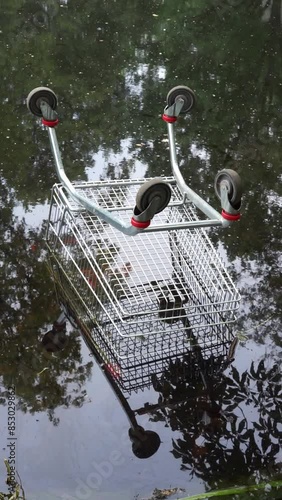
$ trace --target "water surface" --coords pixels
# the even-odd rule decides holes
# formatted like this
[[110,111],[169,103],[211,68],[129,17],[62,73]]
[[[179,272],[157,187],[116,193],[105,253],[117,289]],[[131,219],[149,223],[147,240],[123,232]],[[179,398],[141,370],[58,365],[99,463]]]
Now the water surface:
[[[1,294],[0,303],[1,339],[0,367],[1,387],[1,463],[8,453],[8,389],[15,386],[16,400],[16,464],[29,499],[65,499],[130,500],[150,497],[154,488],[183,487],[186,495],[221,487],[266,481],[281,476],[281,188],[282,4],[280,0],[268,2],[207,0],[185,1],[106,0],[102,1],[58,0],[1,0],[0,50],[1,146],[0,171],[1,178],[0,265]],[[163,444],[151,459],[142,461],[133,456],[128,438],[128,420],[99,368],[78,334],[68,325],[70,338],[65,350],[49,356],[41,349],[41,338],[59,314],[55,293],[44,259],[44,237],[51,187],[56,180],[46,132],[26,110],[25,99],[31,88],[43,85],[52,87],[59,97],[60,124],[58,134],[66,169],[72,179],[121,178],[170,174],[166,130],[160,118],[168,89],[179,84],[188,85],[196,91],[197,105],[191,116],[179,122],[177,139],[179,159],[186,181],[214,206],[218,206],[213,189],[213,178],[220,168],[233,168],[241,175],[244,185],[242,220],[227,230],[216,230],[209,234],[225,256],[231,273],[243,297],[238,322],[234,327],[241,339],[234,363],[215,383],[216,398],[228,418],[208,424],[200,420],[204,410],[197,406],[195,393],[188,384],[181,384],[175,392],[184,401],[175,411],[165,410],[140,417],[140,424],[159,433]],[[130,400],[133,408],[163,396],[152,390],[133,395]],[[1,467],[1,490],[6,489],[4,463]],[[272,498],[265,491],[255,498]],[[185,494],[178,492],[172,499]]]

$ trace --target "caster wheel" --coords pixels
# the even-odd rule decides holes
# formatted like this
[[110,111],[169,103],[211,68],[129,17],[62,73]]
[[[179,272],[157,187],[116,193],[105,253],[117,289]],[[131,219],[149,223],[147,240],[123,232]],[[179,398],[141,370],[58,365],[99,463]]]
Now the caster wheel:
[[31,113],[38,117],[42,117],[42,113],[40,107],[40,101],[46,101],[52,109],[55,110],[57,106],[57,97],[53,91],[46,87],[37,87],[30,92],[27,98],[27,106]]
[[48,353],[57,352],[63,350],[65,346],[66,346],[68,342],[68,338],[65,332],[57,332],[54,330],[49,330],[43,337],[41,342],[43,347]]
[[168,94],[167,95],[167,104],[169,107],[173,105],[180,98],[184,99],[184,104],[180,113],[181,114],[185,114],[189,112],[193,107],[195,103],[195,95],[193,91],[189,88],[185,86],[177,86],[173,88],[172,88]]
[[225,169],[217,173],[214,184],[215,192],[218,198],[221,199],[220,187],[222,183],[227,186],[228,192],[228,196],[230,204],[235,208],[240,206],[241,202],[242,192],[242,184],[241,179],[238,173],[231,169]]
[[136,429],[129,428],[129,436],[132,443],[132,449],[133,453],[137,458],[142,459],[146,459],[152,456],[156,453],[159,448],[161,441],[159,436],[156,432],[144,430],[141,426],[137,426],[139,427]]
[[154,197],[159,197],[159,205],[155,213],[155,214],[159,213],[165,209],[169,203],[171,196],[171,187],[160,178],[156,178],[151,180],[144,183],[139,189],[136,196],[136,203],[137,209],[141,212],[147,209]]

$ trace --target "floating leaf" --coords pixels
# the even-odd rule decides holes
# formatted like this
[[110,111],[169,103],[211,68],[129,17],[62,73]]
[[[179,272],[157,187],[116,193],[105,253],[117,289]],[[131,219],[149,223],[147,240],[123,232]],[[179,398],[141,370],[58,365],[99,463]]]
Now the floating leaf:
[[37,372],[38,377],[40,375],[47,370],[50,370],[48,369],[50,368],[47,367],[43,368],[38,374]]
[[262,449],[263,453],[265,453],[271,444],[271,441],[267,434],[266,436],[265,435],[262,439]]
[[254,369],[254,362],[252,362],[250,368],[250,373],[253,379],[254,379],[258,376],[257,375]]
[[242,419],[238,426],[238,433],[241,434],[244,428],[247,427],[246,420],[247,419]]
[[234,404],[229,405],[225,408],[225,412],[231,412],[238,406],[237,403],[232,403]]
[[241,331],[236,334],[237,338],[241,341],[245,341],[248,340],[248,336],[244,333]]
[[232,375],[235,382],[237,382],[237,384],[240,384],[240,378],[238,370],[233,366],[232,369]]

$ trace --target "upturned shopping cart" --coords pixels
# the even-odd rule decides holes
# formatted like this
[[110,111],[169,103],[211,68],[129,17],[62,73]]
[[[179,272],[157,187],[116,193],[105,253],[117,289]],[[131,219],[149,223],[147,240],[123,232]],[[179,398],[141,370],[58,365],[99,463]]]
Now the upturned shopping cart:
[[240,177],[235,171],[228,169],[220,171],[215,177],[215,191],[221,203],[222,213],[218,212],[190,188],[185,182],[177,163],[174,127],[179,115],[188,113],[194,105],[195,95],[187,86],[177,86],[168,93],[166,106],[162,117],[167,124],[170,154],[173,176],[150,179],[125,179],[91,182],[70,182],[64,170],[55,130],[58,120],[56,111],[57,98],[53,91],[45,87],[35,88],[27,97],[27,106],[34,115],[42,118],[42,122],[47,128],[56,168],[60,183],[53,186],[46,239],[51,265],[73,295],[72,301],[78,304],[91,341],[100,354],[107,368],[124,387],[134,380],[139,384],[141,366],[144,380],[163,367],[166,360],[182,356],[196,349],[201,350],[201,356],[208,358],[214,348],[220,346],[225,351],[234,340],[232,330],[224,326],[235,321],[240,301],[240,295],[207,234],[207,228],[219,226],[225,227],[239,219],[242,193]]

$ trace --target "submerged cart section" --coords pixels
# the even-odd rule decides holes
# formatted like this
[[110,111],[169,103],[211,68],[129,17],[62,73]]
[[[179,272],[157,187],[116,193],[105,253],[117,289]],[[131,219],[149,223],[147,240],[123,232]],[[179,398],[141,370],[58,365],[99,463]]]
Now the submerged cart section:
[[[89,314],[89,310],[76,287],[70,282],[69,275],[63,271],[53,252],[49,256],[50,271],[54,281],[58,301],[70,321],[74,320],[74,326],[79,329],[89,347],[103,361],[103,369],[111,375],[122,389],[129,393],[151,386],[156,377],[169,368],[174,361],[181,364],[186,358],[195,361],[201,366],[206,363],[210,363],[215,368],[222,365],[227,366],[232,361],[234,346],[237,342],[232,329],[232,324],[223,324],[199,328],[195,337],[191,329],[187,336],[174,325],[167,326],[166,334],[156,334],[145,337],[118,337],[119,349],[125,353],[124,357],[118,357],[113,349],[113,338],[108,337],[103,326],[98,324],[93,315]],[[181,369],[178,376],[183,376]],[[196,339],[201,338],[200,345]]]
[[[229,345],[232,340],[230,330],[225,325],[235,320],[240,297],[204,229],[191,229],[163,231],[137,235],[133,238],[125,235],[75,203],[62,185],[56,185],[53,189],[48,228],[47,241],[53,269],[59,278],[61,287],[71,290],[72,302],[76,304],[85,323],[89,322],[94,342],[99,345],[106,361],[117,367],[117,371],[125,369],[130,371],[130,376],[138,378],[138,366],[147,364],[149,369],[142,372],[143,379],[153,372],[162,372],[165,359],[181,356],[198,346],[206,357],[218,345]],[[136,192],[144,180],[123,183],[122,187],[120,181],[77,184],[76,189],[81,190],[101,206],[114,211],[117,217],[126,219],[131,211]],[[173,190],[169,206],[154,218],[158,224],[177,223],[186,220],[198,220],[193,203],[183,204],[183,196],[172,178],[165,178]]]

